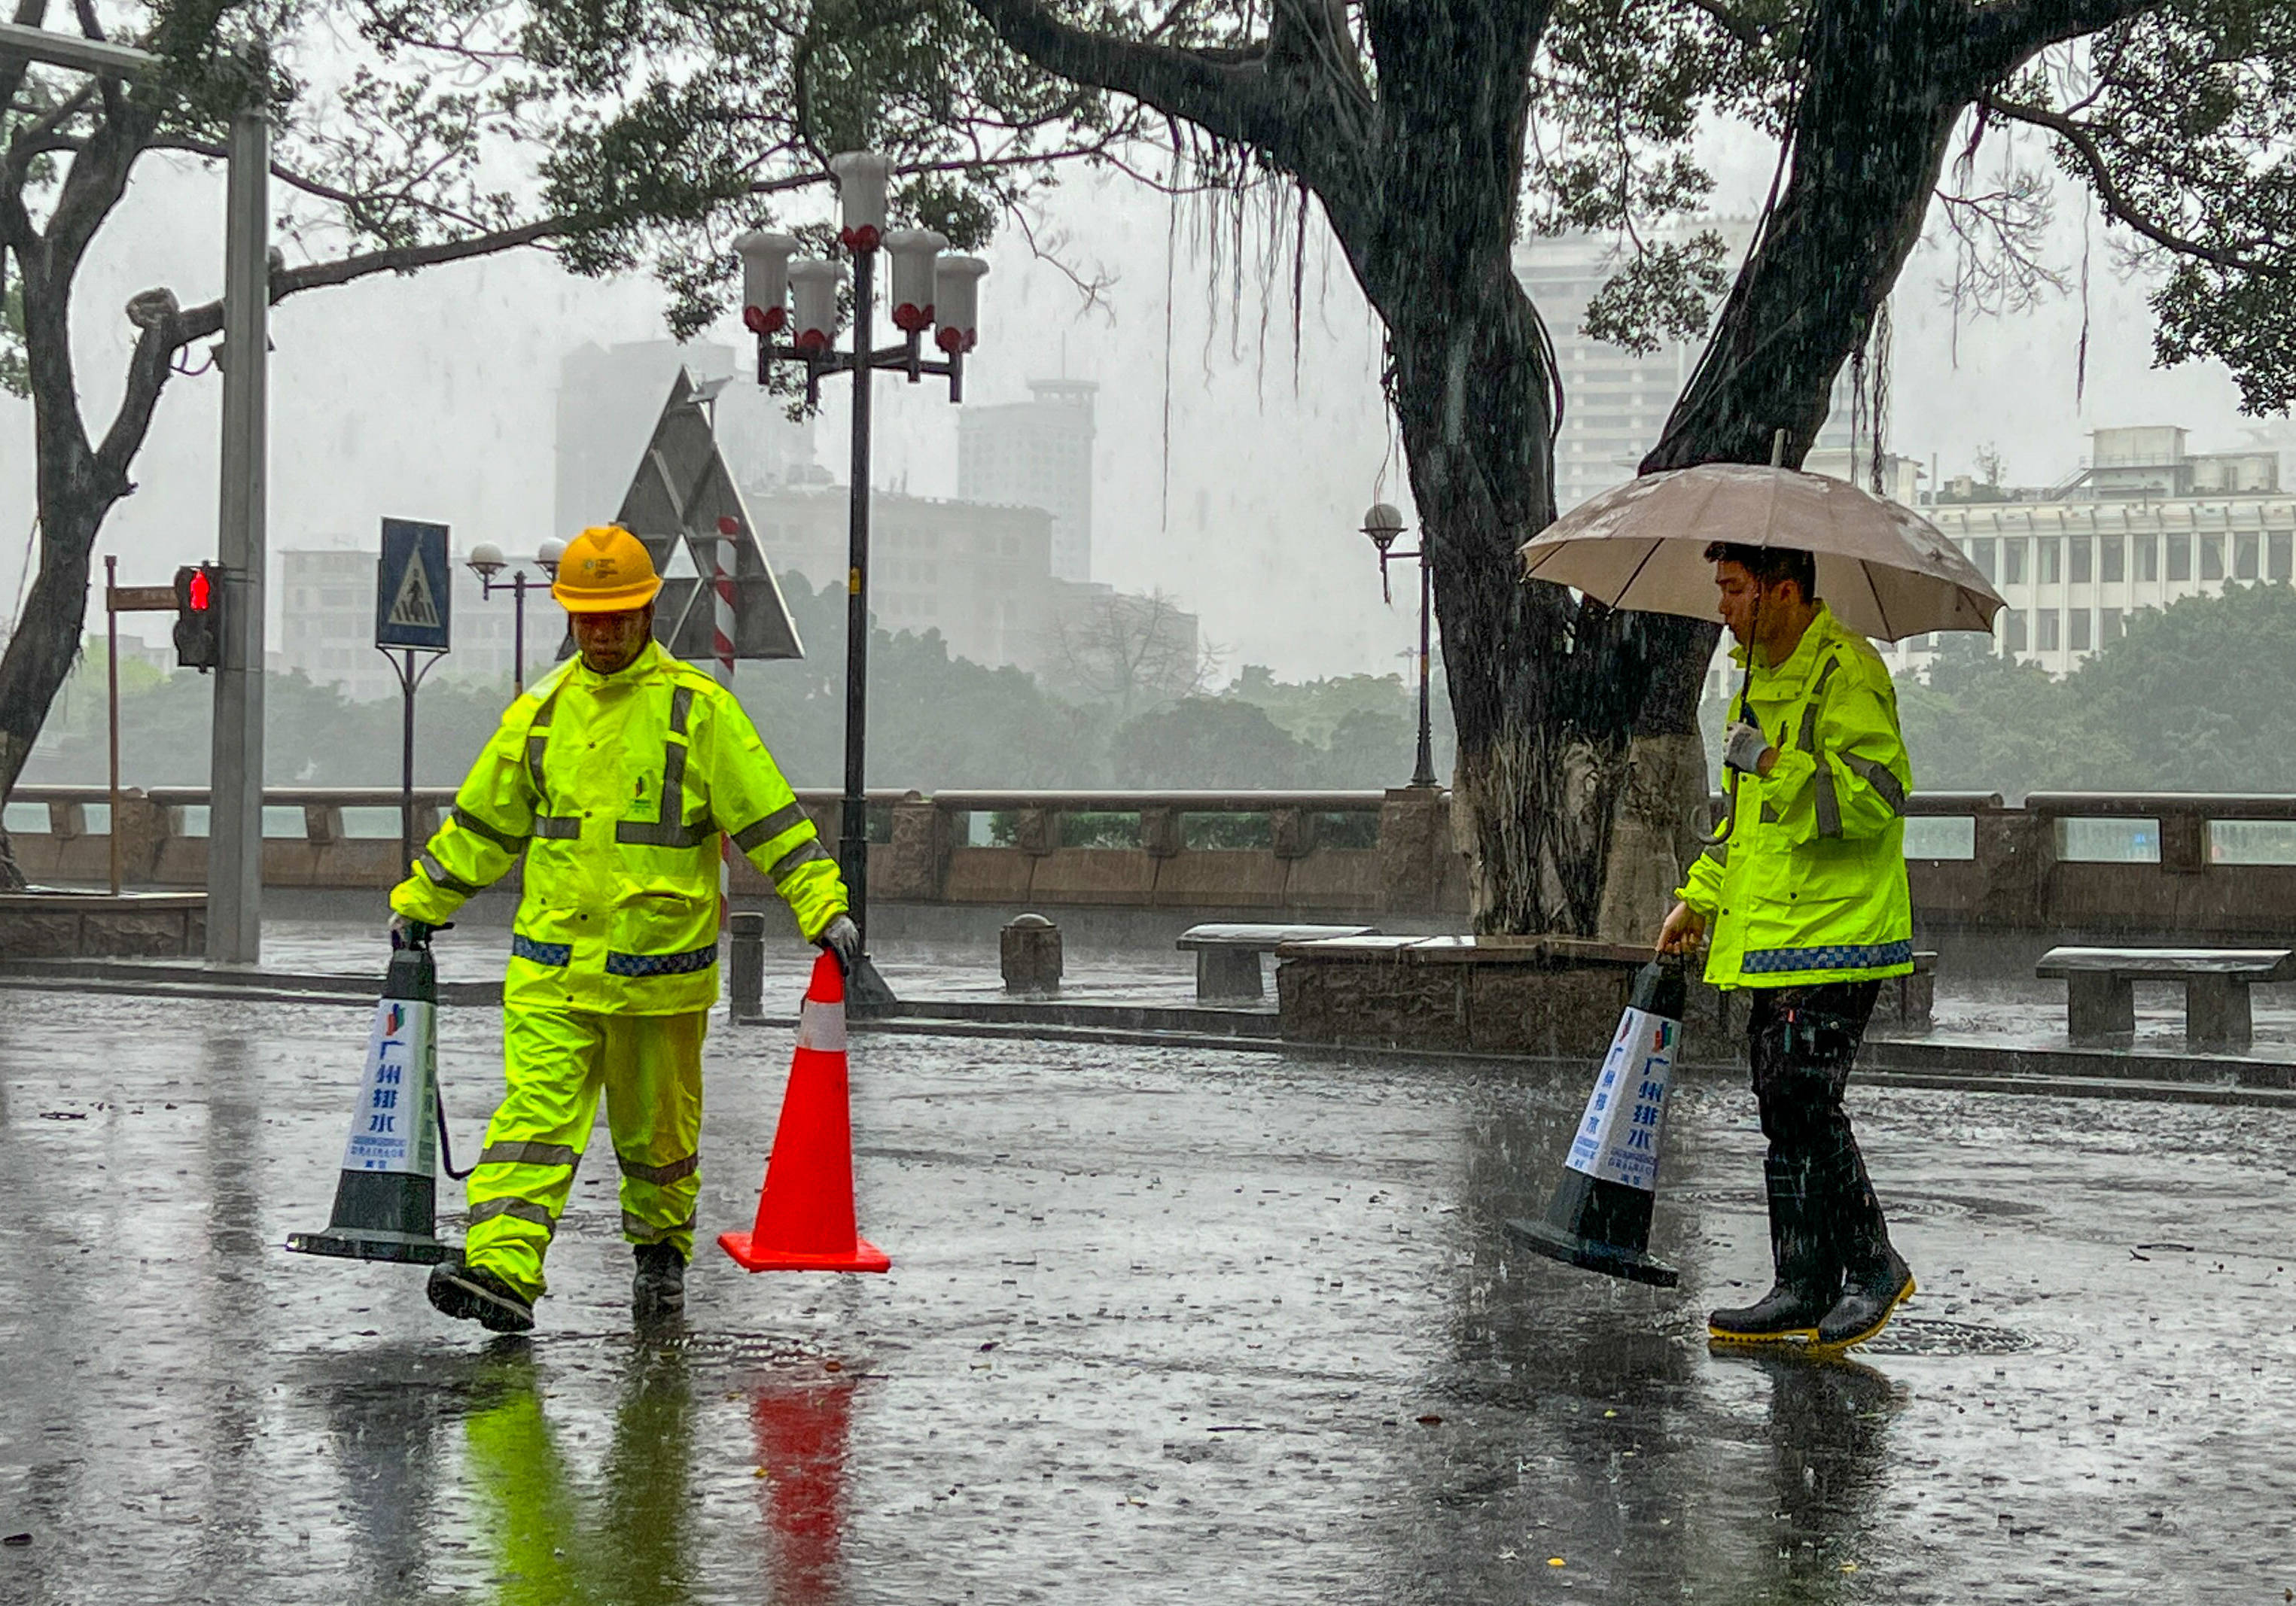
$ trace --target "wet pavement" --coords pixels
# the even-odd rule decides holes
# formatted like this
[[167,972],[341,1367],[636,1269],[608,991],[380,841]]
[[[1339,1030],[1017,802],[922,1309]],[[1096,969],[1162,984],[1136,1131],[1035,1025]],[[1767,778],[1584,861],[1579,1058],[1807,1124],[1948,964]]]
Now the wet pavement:
[[[885,1277],[747,1276],[706,1249],[681,1331],[636,1336],[603,1135],[559,1235],[534,1340],[494,1340],[429,1311],[418,1271],[302,1258],[279,1245],[326,1218],[365,1025],[340,1007],[13,991],[0,996],[0,1529],[1,1601],[849,1602],[958,1601],[2267,1602],[2296,1585],[2296,1307],[2285,1245],[2296,1112],[1865,1088],[1852,1106],[1923,1296],[1858,1362],[1826,1365],[1710,1353],[1702,1315],[1766,1272],[1751,1100],[1714,1080],[1681,1088],[1670,1123],[1654,1248],[1684,1268],[1679,1293],[1619,1285],[1512,1250],[1498,1223],[1542,1208],[1587,1079],[1497,1063],[1394,1063],[914,1037],[855,1039],[854,1118],[862,1227],[896,1262]],[[789,1033],[753,1028],[712,1037],[701,1219],[706,1235],[748,1222],[787,1066]],[[497,1085],[492,1011],[447,1011],[441,1065],[465,1158]]]

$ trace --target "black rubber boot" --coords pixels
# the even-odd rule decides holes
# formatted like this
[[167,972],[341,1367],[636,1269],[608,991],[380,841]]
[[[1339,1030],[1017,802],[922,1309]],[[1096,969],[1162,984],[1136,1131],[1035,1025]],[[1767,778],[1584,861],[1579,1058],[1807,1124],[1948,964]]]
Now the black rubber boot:
[[1751,1306],[1714,1310],[1710,1316],[1710,1335],[1717,1341],[1730,1343],[1765,1343],[1816,1340],[1820,1323],[1837,1301],[1839,1281],[1824,1232],[1810,1220],[1809,1196],[1800,1171],[1792,1163],[1772,1156],[1765,1166],[1775,1281],[1769,1293]]
[[1816,1342],[1824,1348],[1841,1348],[1861,1343],[1878,1334],[1890,1320],[1896,1307],[1916,1292],[1915,1282],[1906,1261],[1891,1248],[1879,1270],[1852,1277],[1849,1285],[1819,1323]]
[[633,1314],[640,1321],[656,1320],[682,1314],[685,1307],[685,1278],[687,1261],[673,1244],[659,1243],[635,1247],[636,1268],[633,1282]]
[[478,1321],[489,1331],[505,1333],[526,1332],[534,1327],[532,1301],[500,1277],[486,1269],[469,1266],[458,1252],[453,1258],[434,1266],[428,1281],[427,1296],[435,1308],[451,1318]]

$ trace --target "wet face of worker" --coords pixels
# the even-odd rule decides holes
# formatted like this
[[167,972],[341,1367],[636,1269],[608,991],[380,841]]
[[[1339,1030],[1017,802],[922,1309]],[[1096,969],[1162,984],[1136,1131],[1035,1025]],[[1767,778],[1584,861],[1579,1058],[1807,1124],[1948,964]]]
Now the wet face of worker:
[[573,612],[569,615],[575,641],[586,668],[600,675],[613,675],[635,661],[652,635],[655,608],[650,603],[641,608],[608,612]]

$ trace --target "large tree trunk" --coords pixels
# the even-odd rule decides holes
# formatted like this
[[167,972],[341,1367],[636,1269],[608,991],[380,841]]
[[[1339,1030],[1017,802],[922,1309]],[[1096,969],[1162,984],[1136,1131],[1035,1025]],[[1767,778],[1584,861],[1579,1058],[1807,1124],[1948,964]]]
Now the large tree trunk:
[[[77,253],[42,241],[16,253],[21,270],[26,363],[34,406],[37,503],[40,521],[39,567],[17,626],[0,658],[0,802],[13,791],[54,698],[70,675],[81,647],[93,545],[110,508],[132,488],[124,475],[124,458],[111,439],[101,451],[91,445],[82,422],[70,348],[69,299]],[[139,437],[165,378],[168,348],[148,329],[130,365],[128,397],[121,418]],[[21,889],[23,879],[0,828],[0,889]]]
[[[1973,32],[1959,0],[1833,0],[1813,11],[1788,180],[1722,311],[1703,360],[1639,471],[1646,473],[1712,462],[1768,463],[1776,430],[1786,431],[1783,463],[1798,469],[1826,420],[1832,384],[1844,362],[1866,343],[1921,231],[1955,126],[1976,93],[1999,71],[1998,42]],[[1626,750],[1605,882],[1603,934],[1627,941],[1652,937],[1666,904],[1653,866],[1684,867],[1697,848],[1689,830],[1710,791],[1696,712],[1719,626],[1670,619],[1651,629],[1642,649],[1653,664]]]

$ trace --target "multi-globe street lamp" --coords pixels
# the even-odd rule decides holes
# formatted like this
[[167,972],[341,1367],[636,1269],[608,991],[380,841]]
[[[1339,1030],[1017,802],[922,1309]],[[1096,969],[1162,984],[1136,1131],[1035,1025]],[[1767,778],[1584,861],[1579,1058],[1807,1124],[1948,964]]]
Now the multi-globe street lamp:
[[524,611],[527,593],[530,586],[538,588],[554,580],[565,548],[565,542],[554,538],[542,542],[533,561],[539,576],[530,578],[522,561],[507,581],[496,578],[509,563],[499,545],[487,541],[472,545],[465,564],[479,578],[484,597],[490,598],[497,589],[510,590],[513,597],[514,619],[513,672],[514,695],[522,694],[524,684]]
[[1431,655],[1431,571],[1424,533],[1418,549],[1407,553],[1390,550],[1406,529],[1399,511],[1391,504],[1378,502],[1365,512],[1361,531],[1377,548],[1381,569],[1383,599],[1391,602],[1387,567],[1390,560],[1416,559],[1419,564],[1420,596],[1418,663],[1419,671],[1416,762],[1410,786],[1435,788],[1439,783],[1432,763],[1430,685]]
[[[931,229],[887,230],[888,158],[873,152],[848,152],[830,159],[841,201],[840,240],[846,258],[794,259],[801,243],[789,234],[751,230],[733,242],[743,263],[743,321],[758,340],[758,383],[766,384],[775,363],[801,364],[808,405],[816,404],[824,375],[854,375],[851,437],[846,745],[839,857],[854,920],[866,938],[865,716],[872,403],[871,376],[880,371],[903,373],[914,385],[928,373],[947,378],[951,403],[961,402],[964,356],[977,345],[978,285],[988,266],[978,258],[944,255],[949,241]],[[873,346],[875,261],[881,250],[891,259],[888,315],[901,338],[888,347]],[[865,958],[849,985],[857,1002],[890,1002],[890,992]],[[854,325],[849,350],[838,351],[839,291],[850,280]],[[926,330],[942,360],[924,359]]]

